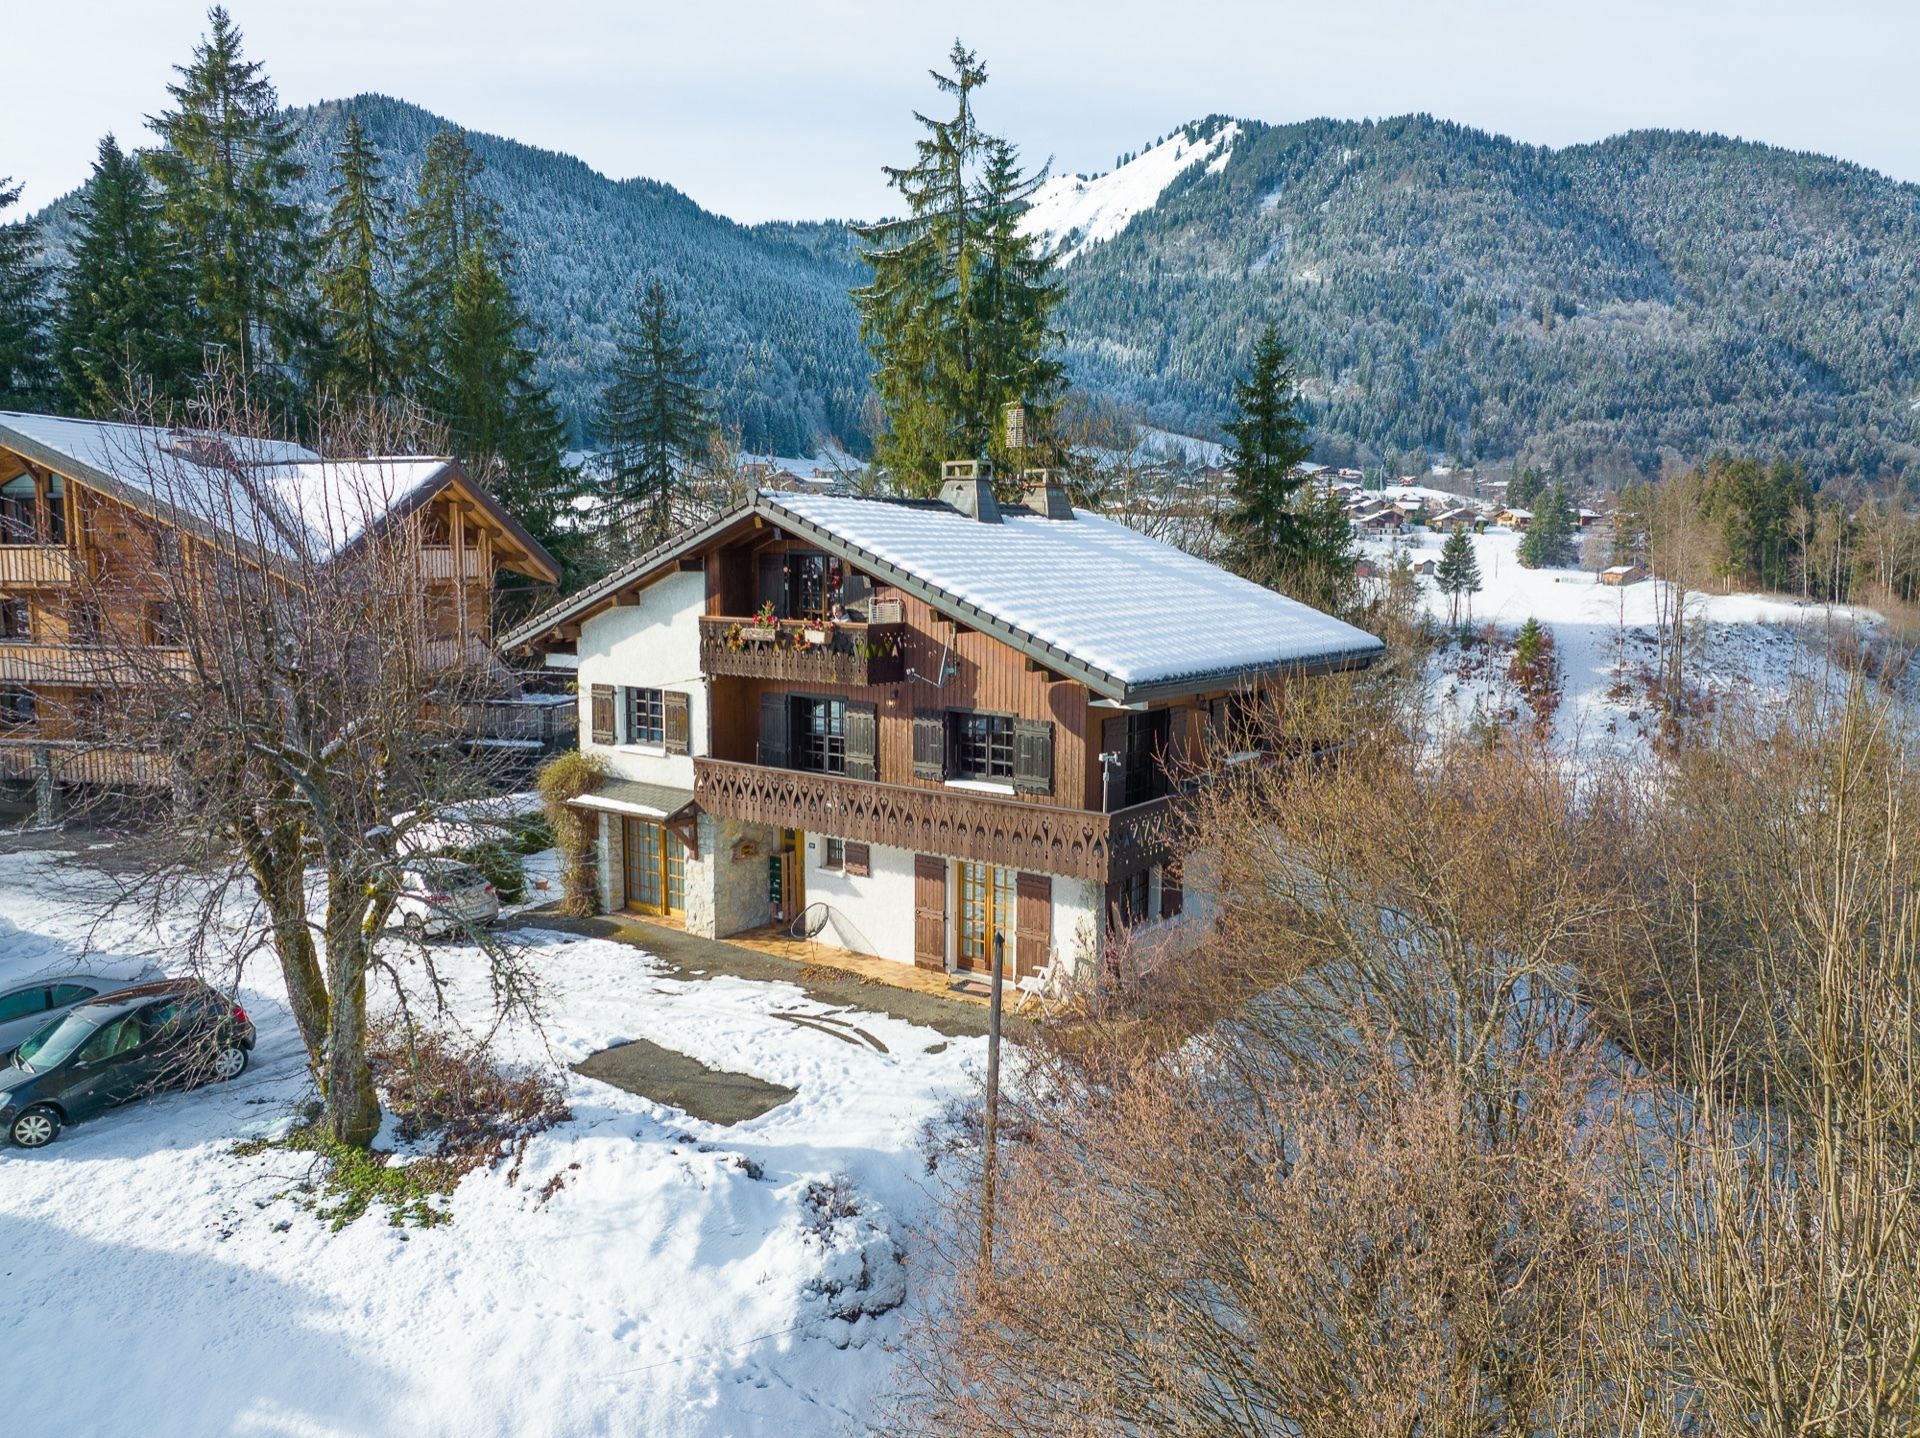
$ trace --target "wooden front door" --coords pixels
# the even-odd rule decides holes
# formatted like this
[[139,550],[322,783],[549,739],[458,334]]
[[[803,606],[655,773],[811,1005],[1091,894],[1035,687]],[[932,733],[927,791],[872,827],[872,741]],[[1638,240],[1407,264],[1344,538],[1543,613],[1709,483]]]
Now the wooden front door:
[[946,967],[947,909],[947,861],[936,856],[916,854],[914,869],[914,962],[917,967],[943,971]]
[[624,822],[626,905],[643,913],[678,917],[685,912],[684,866],[685,849],[681,840],[658,823],[627,818]]
[[984,973],[991,973],[994,936],[1001,935],[1006,943],[1003,958],[1007,974],[1015,971],[1017,960],[1017,938],[1015,928],[1015,871],[983,863],[963,861],[957,866],[959,895],[955,912],[956,930],[955,959],[957,968]]

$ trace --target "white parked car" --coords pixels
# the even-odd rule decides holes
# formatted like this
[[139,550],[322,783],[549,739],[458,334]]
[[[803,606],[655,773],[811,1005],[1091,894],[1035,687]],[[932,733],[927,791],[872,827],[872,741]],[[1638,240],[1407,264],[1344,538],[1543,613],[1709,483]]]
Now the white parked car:
[[474,866],[451,858],[428,856],[402,860],[402,889],[388,921],[418,935],[438,935],[488,923],[500,914],[500,905],[495,886]]
[[66,974],[10,983],[0,983],[0,1059],[8,1054],[40,1027],[78,1004],[99,994],[127,987],[131,980],[106,978],[87,974]]

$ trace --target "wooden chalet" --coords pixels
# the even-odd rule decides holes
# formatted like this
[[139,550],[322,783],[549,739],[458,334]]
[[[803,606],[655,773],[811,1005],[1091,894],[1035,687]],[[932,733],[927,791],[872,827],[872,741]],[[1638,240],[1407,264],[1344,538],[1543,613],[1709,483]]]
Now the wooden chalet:
[[1013,973],[1027,975],[1094,950],[1109,923],[1177,925],[1186,906],[1178,876],[1165,864],[1179,773],[1252,691],[1372,662],[1382,648],[1373,636],[1103,518],[1073,509],[1060,488],[1037,484],[1022,507],[997,505],[983,465],[952,465],[939,501],[762,493],[505,635],[503,646],[543,652],[549,664],[577,670],[582,748],[603,760],[609,779],[577,802],[598,815],[601,904],[670,918],[714,938],[779,924],[846,948],[941,970],[985,970],[1001,934]]
[[[144,593],[137,577],[192,562],[196,552],[292,571],[296,557],[337,558],[376,535],[402,529],[417,541],[422,620],[431,639],[451,647],[490,644],[493,585],[506,571],[549,586],[559,579],[556,562],[455,460],[440,456],[330,461],[298,445],[241,436],[0,411],[0,780],[31,782],[43,791],[60,782],[144,787],[166,783],[143,752],[86,744],[87,717],[111,702],[115,686],[136,680],[113,672],[112,656],[138,635],[161,657],[176,650],[174,627],[158,580]],[[104,574],[135,578],[107,587],[91,582]],[[117,611],[100,612],[103,594]]]

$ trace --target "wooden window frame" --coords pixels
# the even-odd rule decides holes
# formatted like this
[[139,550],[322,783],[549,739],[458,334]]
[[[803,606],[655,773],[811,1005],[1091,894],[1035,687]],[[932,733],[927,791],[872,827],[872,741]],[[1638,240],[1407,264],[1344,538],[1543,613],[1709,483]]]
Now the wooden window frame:
[[822,857],[820,866],[823,870],[836,871],[845,871],[845,841],[835,836],[822,836]]
[[623,738],[624,744],[659,748],[664,748],[666,742],[665,691],[647,686],[623,686],[622,714],[625,727]]
[[[947,710],[948,738],[948,777],[971,781],[1013,784],[1016,767],[1015,716],[997,711]],[[977,726],[982,732],[978,734],[968,732]]]
[[[789,696],[788,747],[788,766],[797,771],[845,776],[847,772],[847,702],[838,696],[796,694]],[[813,728],[811,715],[821,711],[826,715],[824,726],[816,733]]]

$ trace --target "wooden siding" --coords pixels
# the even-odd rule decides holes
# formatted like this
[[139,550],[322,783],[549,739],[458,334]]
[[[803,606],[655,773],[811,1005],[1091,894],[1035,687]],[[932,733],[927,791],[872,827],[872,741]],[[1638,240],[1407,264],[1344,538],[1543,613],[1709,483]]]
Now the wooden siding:
[[49,544],[0,544],[0,592],[15,591],[30,588],[57,587],[72,583],[72,553],[66,546]]

